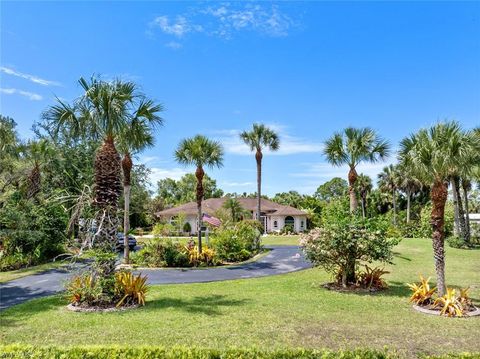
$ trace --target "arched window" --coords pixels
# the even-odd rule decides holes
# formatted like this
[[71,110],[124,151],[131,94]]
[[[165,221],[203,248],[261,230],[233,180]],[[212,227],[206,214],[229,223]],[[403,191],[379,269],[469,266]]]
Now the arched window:
[[290,226],[294,228],[294,224],[295,222],[293,217],[291,216],[287,216],[285,219],[285,226],[289,225]]
[[301,228],[304,228],[304,222],[302,219],[300,226],[301,224]]
[[278,223],[276,219],[273,224],[274,228],[277,228],[278,227]]

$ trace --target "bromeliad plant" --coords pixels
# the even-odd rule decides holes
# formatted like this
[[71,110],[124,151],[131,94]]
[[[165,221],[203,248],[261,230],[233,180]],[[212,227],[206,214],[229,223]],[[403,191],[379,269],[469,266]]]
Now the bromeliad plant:
[[439,310],[441,315],[444,315],[450,317],[463,317],[467,313],[475,309],[468,295],[469,288],[461,289],[459,296],[454,288],[447,288],[446,294],[435,299],[433,298],[436,291],[436,287],[430,288],[429,282],[430,278],[426,279],[420,275],[421,283],[407,284],[413,292],[410,298],[410,302],[414,302],[416,305],[429,307],[434,310]]
[[148,277],[139,275],[135,275],[130,272],[124,271],[115,273],[115,295],[121,299],[117,302],[116,307],[124,305],[145,305],[145,300],[148,287],[146,283]]
[[409,286],[413,293],[410,298],[410,302],[412,302],[418,305],[429,305],[433,303],[433,296],[436,290],[436,287],[430,288],[429,281],[430,281],[430,277],[426,279],[422,276],[420,276],[421,283],[419,284],[415,283],[411,284],[406,284]]
[[378,289],[384,289],[389,287],[382,277],[384,275],[390,273],[383,268],[377,267],[372,268],[367,265],[364,265],[365,269],[364,271],[359,273],[357,278],[357,282],[360,286],[369,290],[373,288]]

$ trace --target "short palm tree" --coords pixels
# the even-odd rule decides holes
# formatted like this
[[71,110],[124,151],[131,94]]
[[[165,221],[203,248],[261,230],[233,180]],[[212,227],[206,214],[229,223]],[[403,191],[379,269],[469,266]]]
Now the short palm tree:
[[146,148],[154,146],[154,137],[153,133],[156,127],[163,124],[163,119],[159,116],[159,112],[163,111],[162,105],[156,104],[151,100],[144,98],[138,102],[138,107],[134,112],[127,125],[123,128],[121,136],[119,136],[119,149],[123,156],[121,164],[123,175],[124,211],[124,263],[129,264],[129,256],[128,233],[130,229],[130,222],[129,220],[130,212],[131,171],[133,166],[132,155],[140,152]]
[[378,175],[378,182],[379,188],[385,191],[389,191],[392,193],[393,213],[393,223],[396,224],[396,214],[397,210],[396,203],[396,193],[399,186],[400,181],[400,177],[399,173],[397,169],[394,165],[390,164],[389,166],[384,167],[382,171]]
[[98,215],[96,220],[98,228],[94,239],[95,245],[106,248],[113,249],[116,243],[118,201],[121,193],[121,171],[120,156],[115,146],[115,142],[129,123],[135,111],[139,93],[135,83],[116,80],[110,82],[92,77],[90,81],[80,78],[79,83],[85,93],[70,105],[57,98],[58,105],[51,106],[43,115],[50,133],[57,134],[61,131],[67,130],[74,136],[83,136],[88,133],[92,139],[102,139],[103,143],[97,151],[94,164],[94,195],[93,204],[98,210]]
[[201,231],[203,214],[202,213],[202,202],[204,194],[203,179],[205,173],[203,168],[206,166],[211,168],[223,166],[223,149],[220,143],[215,141],[210,140],[204,136],[200,135],[196,135],[195,137],[182,140],[175,151],[175,157],[178,163],[188,166],[188,165],[192,165],[196,166],[195,176],[197,180],[196,191],[196,196],[198,215],[197,229],[198,233],[198,250],[200,254],[202,251],[202,236]]
[[446,291],[445,277],[444,226],[444,219],[445,205],[448,195],[448,182],[451,174],[457,170],[459,165],[459,159],[468,151],[480,151],[480,143],[471,132],[464,132],[457,122],[441,122],[428,129],[423,129],[401,141],[399,156],[404,166],[411,168],[413,174],[423,182],[429,185],[431,189],[432,210],[431,214],[432,240],[437,280],[437,287],[439,296],[443,296]]
[[240,138],[249,146],[251,151],[255,151],[255,156],[257,167],[257,211],[256,216],[258,221],[262,222],[261,215],[261,190],[262,168],[263,149],[267,148],[272,151],[277,151],[280,146],[280,142],[278,134],[274,131],[263,124],[253,124],[253,129],[250,131],[244,131],[240,134]]
[[357,179],[356,184],[356,188],[359,195],[361,199],[362,210],[362,214],[363,218],[366,218],[366,213],[367,197],[370,192],[372,189],[372,181],[370,177],[366,175],[362,174],[360,174]]
[[224,208],[230,211],[231,218],[234,223],[238,221],[241,217],[245,210],[237,199],[237,198],[233,197],[228,197],[223,205]]
[[384,159],[390,154],[390,146],[388,142],[382,139],[371,128],[363,128],[359,129],[350,127],[345,129],[342,133],[337,132],[325,142],[325,146],[324,153],[328,162],[336,166],[348,165],[349,169],[348,177],[349,185],[350,207],[350,212],[355,212],[358,207],[358,203],[355,191],[355,185],[358,176],[356,170],[356,166],[362,162],[367,162],[374,163]]
[[42,139],[38,141],[29,141],[26,145],[26,157],[32,162],[33,166],[29,171],[27,177],[27,198],[35,198],[41,190],[41,171],[43,166],[49,161],[54,158],[54,152],[52,146],[46,139]]

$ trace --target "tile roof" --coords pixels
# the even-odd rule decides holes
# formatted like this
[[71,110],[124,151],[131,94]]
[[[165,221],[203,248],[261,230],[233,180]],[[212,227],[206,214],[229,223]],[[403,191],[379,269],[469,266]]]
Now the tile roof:
[[[305,212],[290,206],[281,205],[269,200],[261,198],[261,204],[262,212],[264,212],[268,215],[307,215],[307,213]],[[196,202],[190,202],[188,203],[164,210],[156,213],[157,216],[173,216],[182,213],[189,215],[197,215],[197,206]],[[212,215],[216,211],[222,207],[227,198],[223,197],[224,198],[211,198],[202,201],[202,212]],[[256,198],[237,198],[241,205],[245,210],[254,211],[256,210]]]

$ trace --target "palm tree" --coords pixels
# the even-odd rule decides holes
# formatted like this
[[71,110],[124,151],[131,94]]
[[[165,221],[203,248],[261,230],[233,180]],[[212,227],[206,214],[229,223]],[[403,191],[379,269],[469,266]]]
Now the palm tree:
[[325,142],[325,146],[324,153],[327,159],[332,165],[336,166],[349,165],[348,179],[349,183],[350,207],[351,214],[356,211],[358,207],[358,203],[355,191],[355,183],[358,176],[356,171],[356,167],[359,163],[364,162],[374,163],[384,159],[390,154],[390,146],[388,142],[382,139],[371,128],[363,128],[359,129],[350,127],[345,129],[342,133],[337,132]]
[[372,182],[370,177],[366,175],[362,174],[359,174],[356,183],[356,188],[361,199],[362,210],[362,214],[363,218],[366,218],[366,211],[367,197],[370,192],[372,189]]
[[422,189],[423,185],[411,172],[409,168],[406,168],[399,163],[399,172],[401,175],[399,179],[398,188],[405,193],[407,199],[406,220],[407,223],[410,223],[411,211],[411,203],[412,195]]
[[383,168],[382,172],[378,174],[378,183],[379,187],[385,191],[391,191],[393,200],[392,199],[393,205],[393,223],[396,224],[396,192],[399,185],[399,174],[397,169],[394,165],[390,164],[390,165]]
[[27,198],[31,199],[36,197],[41,190],[41,172],[42,166],[54,157],[53,149],[50,143],[46,139],[42,139],[38,141],[29,141],[26,146],[26,157],[33,162],[33,166],[29,171],[27,175]]
[[480,151],[480,141],[473,136],[472,132],[464,133],[458,122],[441,122],[428,129],[423,129],[401,141],[399,156],[404,165],[411,169],[415,176],[431,186],[430,194],[432,203],[431,221],[432,229],[432,241],[437,279],[438,296],[443,296],[446,291],[445,277],[444,232],[444,217],[445,205],[448,195],[448,181],[451,175],[458,169],[459,163],[458,159],[462,157],[465,153],[473,150]]
[[140,152],[146,148],[154,146],[154,139],[153,132],[156,127],[163,124],[163,119],[157,114],[163,110],[162,105],[156,104],[150,99],[142,98],[127,125],[123,130],[120,137],[119,146],[120,152],[124,155],[121,164],[123,175],[124,211],[124,263],[129,264],[129,256],[128,233],[130,229],[130,201],[131,179],[131,173],[133,165],[132,155]]
[[244,211],[245,211],[238,200],[234,197],[228,197],[223,205],[224,208],[230,211],[231,216],[232,220],[234,223],[238,221],[241,217]]
[[204,193],[203,182],[203,178],[205,174],[203,167],[206,166],[211,168],[223,166],[223,149],[220,143],[215,141],[210,140],[204,136],[200,135],[196,135],[195,137],[182,140],[175,151],[175,158],[180,164],[187,165],[196,165],[196,170],[195,175],[197,180],[196,191],[196,196],[198,215],[197,229],[198,233],[198,250],[200,254],[202,251],[202,237],[201,233],[202,221],[202,202]]
[[280,144],[279,138],[277,133],[263,124],[253,124],[253,129],[250,131],[244,131],[240,134],[240,138],[249,146],[251,151],[256,151],[255,156],[257,167],[257,191],[256,195],[257,199],[257,219],[262,223],[261,214],[261,189],[262,167],[263,149],[267,148],[272,151],[278,151]]
[[44,112],[43,117],[46,121],[46,127],[54,136],[66,128],[73,136],[83,136],[87,133],[94,139],[102,139],[103,143],[97,151],[94,163],[94,195],[93,204],[98,210],[96,221],[98,228],[94,239],[94,244],[101,247],[113,249],[116,243],[118,201],[121,193],[121,171],[120,156],[115,146],[115,142],[121,135],[123,130],[129,123],[135,111],[137,100],[142,99],[135,83],[116,80],[109,82],[92,77],[90,81],[80,78],[79,83],[85,93],[76,100],[71,105],[57,98],[58,103]]

